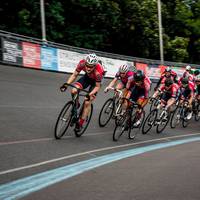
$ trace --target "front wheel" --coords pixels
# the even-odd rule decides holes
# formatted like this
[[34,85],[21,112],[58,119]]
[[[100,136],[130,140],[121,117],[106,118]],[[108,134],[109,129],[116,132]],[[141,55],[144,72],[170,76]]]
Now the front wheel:
[[158,113],[157,109],[155,109],[151,111],[146,118],[142,126],[142,134],[147,134],[155,123],[157,118],[157,111]]
[[99,120],[99,126],[101,127],[105,127],[108,123],[112,117],[114,109],[114,100],[111,98],[107,100],[104,104],[100,112],[98,122]]
[[197,107],[196,105],[195,117],[195,121],[199,121],[200,117],[200,104],[198,103]]
[[67,103],[66,103],[62,109],[57,119],[54,131],[54,135],[56,139],[61,139],[59,138],[63,137],[69,126],[72,118],[71,112],[72,112],[73,105],[74,105],[72,101],[71,101]]
[[126,116],[126,117],[122,122],[115,126],[115,128],[113,134],[113,141],[118,141],[120,137],[121,137],[124,132],[125,132],[129,133],[127,134],[130,135],[131,129],[131,120],[126,118],[129,116]]
[[157,122],[156,132],[159,133],[160,133],[164,130],[168,123],[170,119],[170,115],[169,111],[168,114],[165,110],[165,113],[163,110]]
[[180,123],[181,117],[181,108],[177,107],[179,108],[175,108],[177,109],[173,112],[170,122],[170,127],[173,128],[178,127],[176,126]]
[[[80,137],[82,134],[83,136],[83,134],[86,130],[90,122],[92,116],[93,110],[93,104],[91,104],[90,112],[89,112],[87,117],[85,121],[81,130],[82,131],[76,131],[76,129],[74,130],[76,137]],[[80,112],[79,116],[81,116],[83,111],[84,105],[83,103],[81,110],[80,108]]]

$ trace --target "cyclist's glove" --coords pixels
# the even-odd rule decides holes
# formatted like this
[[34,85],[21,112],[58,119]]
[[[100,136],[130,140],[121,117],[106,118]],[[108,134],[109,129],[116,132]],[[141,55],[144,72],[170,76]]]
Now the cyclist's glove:
[[90,95],[88,93],[86,96],[87,101],[91,100],[90,99]]
[[60,87],[60,91],[63,92],[65,92],[67,88],[67,86],[68,85],[64,84]]
[[157,85],[154,89],[155,92],[158,88]]

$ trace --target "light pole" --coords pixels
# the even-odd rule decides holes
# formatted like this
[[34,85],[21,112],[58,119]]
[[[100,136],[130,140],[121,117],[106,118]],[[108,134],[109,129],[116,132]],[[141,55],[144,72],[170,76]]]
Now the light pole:
[[41,19],[42,34],[42,38],[43,42],[47,43],[45,42],[47,42],[46,37],[46,32],[45,17],[45,13],[44,4],[44,0],[40,0],[40,5]]
[[157,1],[158,13],[159,28],[159,36],[160,50],[160,57],[161,63],[163,66],[164,62],[163,47],[163,41],[162,26],[162,22],[161,7],[161,1],[159,0]]

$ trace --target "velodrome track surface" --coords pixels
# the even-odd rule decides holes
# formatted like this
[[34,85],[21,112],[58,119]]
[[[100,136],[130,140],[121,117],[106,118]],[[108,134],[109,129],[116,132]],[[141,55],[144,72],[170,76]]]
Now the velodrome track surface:
[[[65,102],[70,99],[70,94],[59,92],[59,87],[69,75],[0,65],[0,181],[0,199],[46,199],[79,199],[83,200],[110,199],[121,199],[140,200],[151,199],[156,200],[167,199],[196,200],[200,198],[200,189],[199,169],[200,163],[200,122],[194,122],[193,119],[187,128],[179,127],[175,129],[166,128],[163,133],[157,135],[154,128],[148,135],[138,134],[135,140],[128,140],[125,135],[117,142],[112,142],[112,134],[114,127],[114,123],[110,123],[106,128],[99,128],[98,123],[98,115],[102,105],[109,96],[101,91],[98,95],[94,105],[94,111],[91,123],[86,133],[81,138],[76,138],[71,130],[70,135],[60,140],[54,140],[54,127],[57,116]],[[88,162],[93,166],[90,170],[75,176],[72,174],[84,169],[82,161],[98,158],[104,154],[109,163],[96,168],[94,168],[94,160]],[[117,158],[123,155],[124,150],[128,150],[127,152],[133,156],[113,162],[109,162],[113,159],[112,153],[118,152]],[[77,168],[65,173],[65,169],[61,170],[59,167],[63,167],[79,162]],[[61,171],[64,172],[57,183],[54,182]],[[38,174],[41,176],[34,179],[29,177]],[[103,85],[103,89],[110,80],[106,79]],[[47,175],[40,173],[47,172],[53,169],[57,171],[52,171]],[[22,194],[23,188],[27,192],[25,196]],[[70,176],[60,180],[68,173]],[[41,183],[35,182],[41,178]],[[19,182],[10,183],[19,179]],[[43,182],[47,185],[41,186]],[[23,179],[28,176],[30,179]],[[55,177],[50,176],[55,173]],[[34,181],[35,185],[31,185]]]

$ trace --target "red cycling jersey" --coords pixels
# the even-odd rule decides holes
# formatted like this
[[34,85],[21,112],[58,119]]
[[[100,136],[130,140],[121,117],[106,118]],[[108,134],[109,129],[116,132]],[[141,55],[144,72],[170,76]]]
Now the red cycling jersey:
[[164,84],[165,80],[168,78],[170,78],[174,81],[176,81],[177,75],[177,73],[173,71],[171,71],[170,77],[166,77],[165,72],[162,74],[160,78],[161,82],[159,83]]
[[164,85],[162,85],[159,90],[165,92],[163,93],[167,93],[172,97],[176,98],[178,91],[179,87],[178,84],[174,83],[170,86],[172,87],[166,88],[166,86]]
[[194,96],[195,90],[195,86],[194,82],[189,81],[188,86],[186,88],[182,87],[182,84],[180,84],[181,91],[182,95],[183,93],[188,94],[188,97]]
[[95,68],[91,73],[87,73],[86,70],[86,62],[83,58],[83,60],[81,60],[78,64],[76,68],[76,71],[79,72],[83,71],[86,72],[87,76],[92,79],[96,81],[97,82],[101,82],[103,77],[104,70],[102,66],[103,65],[98,64],[100,63],[96,64]]
[[188,72],[186,70],[183,74],[183,76],[179,79],[178,83],[179,82],[180,85],[182,80],[182,79],[186,77],[187,77],[189,81],[193,82],[194,80],[194,76]]
[[144,89],[144,98],[148,98],[148,94],[150,90],[151,83],[151,79],[150,81],[149,77],[145,76],[144,81],[143,80],[142,85],[136,85],[135,81],[133,80],[132,84],[131,82],[131,87],[134,87],[135,86],[139,89]]

